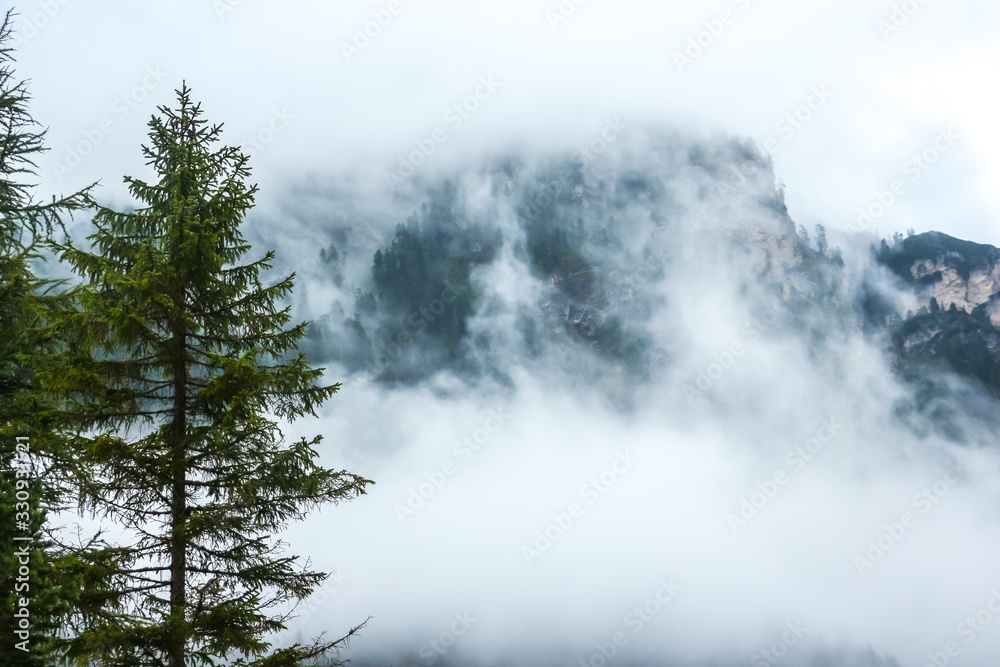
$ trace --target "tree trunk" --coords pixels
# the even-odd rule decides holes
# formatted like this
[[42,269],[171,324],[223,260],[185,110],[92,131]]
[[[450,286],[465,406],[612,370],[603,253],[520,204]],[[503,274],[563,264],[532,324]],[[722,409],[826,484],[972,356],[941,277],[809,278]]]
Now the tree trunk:
[[184,357],[184,333],[175,331],[175,350],[173,400],[173,411],[170,435],[172,489],[171,498],[170,575],[170,617],[167,627],[167,651],[169,667],[185,667],[186,640],[184,627],[186,600],[186,500],[186,450],[184,441],[186,430],[186,379],[187,369]]

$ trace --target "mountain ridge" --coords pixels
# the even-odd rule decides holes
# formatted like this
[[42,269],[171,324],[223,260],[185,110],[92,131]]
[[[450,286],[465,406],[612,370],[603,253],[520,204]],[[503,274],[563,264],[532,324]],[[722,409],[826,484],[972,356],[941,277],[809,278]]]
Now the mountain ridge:
[[[819,348],[839,341],[884,339],[889,363],[906,381],[918,381],[944,369],[1000,395],[1000,345],[1000,249],[955,238],[935,231],[880,240],[858,270],[818,224],[812,236],[790,217],[770,160],[750,142],[733,139],[686,143],[675,136],[650,136],[641,141],[622,141],[600,159],[586,162],[573,155],[556,155],[536,161],[507,157],[427,185],[409,214],[399,216],[390,231],[382,213],[382,235],[349,219],[325,225],[326,243],[314,251],[318,278],[336,284],[339,297],[312,313],[308,353],[319,363],[336,363],[348,374],[365,373],[381,383],[417,384],[445,370],[473,383],[487,380],[510,384],[512,365],[582,367],[581,355],[596,362],[599,376],[618,378],[622,386],[638,386],[685,354],[683,341],[652,327],[687,297],[670,285],[714,281],[713,272],[730,275],[737,291],[764,308],[776,298],[790,308],[786,325]],[[504,293],[494,285],[508,279],[519,284],[519,293]],[[837,245],[855,243],[848,235],[830,232]]]

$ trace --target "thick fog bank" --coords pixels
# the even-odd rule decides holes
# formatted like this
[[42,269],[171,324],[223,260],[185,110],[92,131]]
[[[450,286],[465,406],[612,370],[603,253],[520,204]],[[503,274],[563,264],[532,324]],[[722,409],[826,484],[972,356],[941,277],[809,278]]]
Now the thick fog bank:
[[[992,621],[1000,607],[997,452],[992,424],[995,402],[975,380],[945,373],[930,376],[935,392],[898,372],[886,323],[907,317],[914,295],[869,252],[874,236],[826,238],[820,230],[799,230],[788,214],[768,162],[749,144],[728,140],[696,140],[637,132],[598,144],[601,151],[499,158],[440,177],[419,173],[402,184],[373,183],[355,193],[314,184],[302,187],[252,235],[279,249],[280,268],[300,271],[297,313],[316,322],[308,351],[345,385],[316,422],[295,424],[293,431],[325,433],[324,460],[377,481],[369,496],[314,517],[290,535],[293,546],[336,575],[293,626],[301,635],[347,628],[373,615],[348,656],[360,665],[859,665],[985,664],[1000,657],[1000,634]],[[888,310],[873,320],[865,297],[875,292]]]

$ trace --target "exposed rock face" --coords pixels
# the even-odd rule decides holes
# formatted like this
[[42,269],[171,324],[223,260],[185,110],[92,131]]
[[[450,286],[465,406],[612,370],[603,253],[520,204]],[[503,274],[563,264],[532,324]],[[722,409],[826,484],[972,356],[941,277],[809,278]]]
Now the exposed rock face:
[[978,306],[991,302],[987,309],[987,313],[993,326],[1000,326],[1000,302],[991,300],[1000,293],[1000,262],[987,269],[971,271],[967,279],[960,275],[957,269],[948,263],[956,258],[946,256],[933,260],[919,260],[911,266],[911,275],[920,287],[917,291],[917,298],[923,304],[929,304],[931,297],[935,298],[942,309],[948,309],[952,304],[968,313]]
[[986,306],[985,311],[992,324],[1000,329],[1000,295],[994,294],[990,299]]
[[878,260],[911,286],[906,307],[912,316],[895,322],[892,332],[896,368],[911,378],[935,378],[944,370],[975,379],[996,395],[1000,395],[1000,248],[964,241],[936,232],[931,232],[903,238],[896,237],[892,246],[884,241]]
[[942,310],[949,310],[952,305],[968,313],[983,305],[985,314],[994,326],[1000,326],[1000,250],[992,246],[963,241],[938,232],[930,232],[897,240],[893,246],[884,245],[879,254],[880,261],[914,287],[912,306],[914,311],[930,307],[931,298],[935,299]]
[[782,287],[782,297],[787,300],[795,293],[808,294],[813,291],[814,276],[803,270],[803,264],[810,249],[804,246],[799,238],[793,234],[777,234],[766,228],[758,227],[751,230],[746,248],[752,259],[754,268],[759,275],[770,279]]

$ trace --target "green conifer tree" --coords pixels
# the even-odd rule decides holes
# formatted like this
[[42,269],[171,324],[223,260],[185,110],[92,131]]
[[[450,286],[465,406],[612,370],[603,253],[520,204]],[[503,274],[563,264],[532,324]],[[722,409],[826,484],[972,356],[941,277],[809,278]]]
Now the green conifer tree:
[[50,475],[54,461],[62,457],[60,442],[53,435],[53,425],[59,414],[58,401],[41,388],[37,377],[44,368],[58,364],[68,346],[56,334],[52,325],[53,313],[70,305],[74,295],[60,284],[35,275],[34,265],[46,258],[41,249],[51,234],[62,226],[61,217],[87,206],[84,192],[42,203],[35,196],[36,159],[44,150],[44,132],[28,113],[29,97],[25,82],[15,79],[12,39],[13,13],[7,12],[0,25],[0,638],[0,665],[15,667],[40,667],[56,660],[63,630],[85,594],[85,567],[71,554],[56,548],[46,535],[48,515],[65,505],[63,490]]
[[285,628],[289,606],[307,597],[326,576],[291,556],[273,535],[317,506],[357,498],[371,481],[355,474],[323,468],[317,463],[319,436],[287,444],[277,422],[310,415],[341,386],[320,384],[323,369],[312,369],[297,348],[307,325],[289,325],[290,309],[279,302],[292,291],[294,274],[267,286],[263,281],[275,253],[240,265],[250,247],[239,230],[258,189],[247,185],[248,157],[237,148],[218,145],[222,126],[208,124],[184,85],[175,110],[162,106],[149,123],[149,144],[142,149],[157,178],[151,184],[129,176],[125,180],[139,207],[125,213],[97,206],[90,251],[63,244],[62,255],[90,284],[81,296],[82,311],[65,313],[61,324],[94,348],[93,358],[70,373],[45,375],[49,388],[76,396],[77,428],[64,436],[80,454],[78,475],[84,508],[119,525],[132,537],[105,544],[115,566],[112,591],[103,608],[77,636],[70,655],[105,665],[183,667],[224,664],[282,667],[314,660],[339,647],[358,627],[341,639],[273,650],[267,635]]

